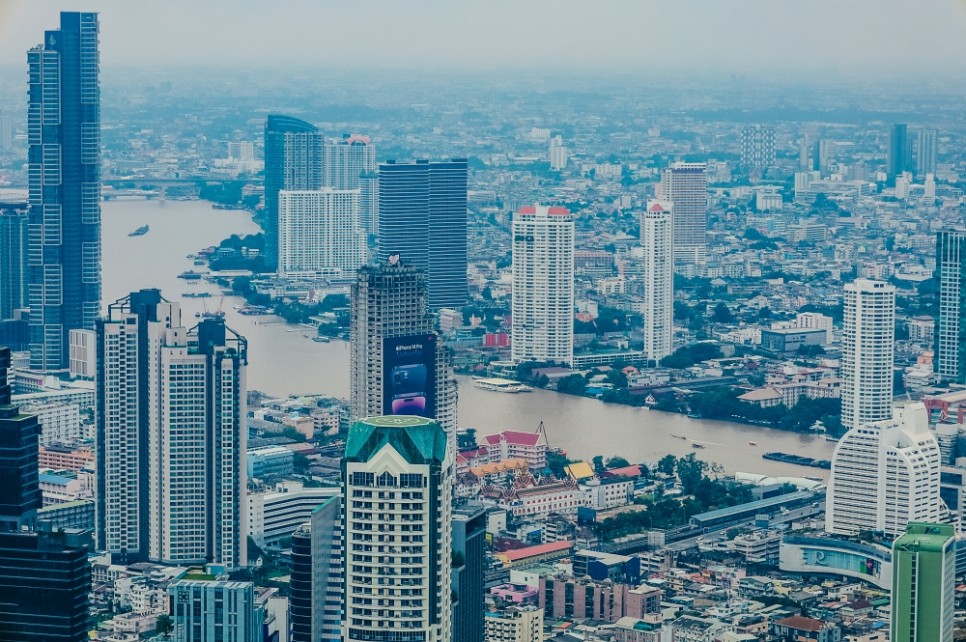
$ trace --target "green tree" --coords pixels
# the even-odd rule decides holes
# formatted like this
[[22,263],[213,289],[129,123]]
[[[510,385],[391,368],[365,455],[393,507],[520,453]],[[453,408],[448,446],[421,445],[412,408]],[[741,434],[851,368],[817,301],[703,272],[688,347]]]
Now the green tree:
[[717,304],[713,311],[712,320],[717,323],[731,323],[735,317],[727,305],[722,302]]
[[707,463],[697,459],[694,453],[691,453],[686,456],[678,459],[676,463],[676,470],[682,486],[683,490],[686,494],[694,494],[699,484],[705,477],[705,472],[707,469]]
[[579,374],[572,374],[560,379],[557,383],[557,391],[562,393],[576,395],[583,395],[586,391],[587,383],[584,377]]
[[596,474],[604,472],[605,468],[604,464],[603,457],[599,455],[592,457],[592,462],[593,468]]
[[550,450],[547,455],[547,467],[555,477],[560,478],[566,477],[565,467],[573,462],[565,456],[565,455],[555,450]]
[[174,629],[174,624],[172,618],[167,614],[162,614],[158,616],[156,623],[155,634],[160,635],[170,635]]
[[660,459],[657,464],[657,470],[666,475],[674,475],[676,468],[677,459],[674,455],[668,454]]
[[476,429],[472,428],[468,428],[457,432],[458,450],[465,450],[472,449],[477,447],[476,434]]
[[620,468],[625,467],[631,465],[625,458],[618,456],[613,456],[606,461],[606,468],[609,469]]

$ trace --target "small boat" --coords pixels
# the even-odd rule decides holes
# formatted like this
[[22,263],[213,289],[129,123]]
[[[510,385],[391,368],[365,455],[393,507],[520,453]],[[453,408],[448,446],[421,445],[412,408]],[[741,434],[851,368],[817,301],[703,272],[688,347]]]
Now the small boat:
[[673,434],[671,436],[678,439],[687,440],[687,437],[679,435]]
[[129,233],[128,237],[133,237],[145,235],[150,230],[149,225],[144,225]]
[[691,444],[692,448],[698,449],[702,449],[706,447],[702,444],[695,442],[694,442]]
[[749,446],[757,446],[757,443],[753,441],[748,441],[750,442],[747,442]]

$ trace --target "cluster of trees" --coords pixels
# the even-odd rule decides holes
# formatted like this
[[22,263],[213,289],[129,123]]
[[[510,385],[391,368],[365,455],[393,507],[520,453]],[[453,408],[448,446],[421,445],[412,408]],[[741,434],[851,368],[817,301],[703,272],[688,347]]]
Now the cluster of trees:
[[699,343],[681,347],[672,354],[665,357],[661,360],[661,366],[668,368],[681,369],[688,368],[702,361],[710,359],[719,358],[723,356],[720,347],[712,343]]
[[[219,248],[227,248],[236,250],[235,254],[225,257],[214,257],[209,261],[209,265],[212,270],[249,270],[255,273],[261,273],[271,271],[266,268],[263,257],[264,251],[264,234],[259,234],[241,236],[233,235],[219,244]],[[244,248],[258,250],[258,255],[251,257],[241,256],[240,251]]]
[[652,496],[644,498],[639,502],[642,508],[638,511],[622,513],[597,524],[597,534],[605,541],[650,529],[671,529],[686,524],[691,517],[700,513],[751,501],[751,491],[747,486],[713,479],[706,474],[711,468],[707,463],[699,460],[692,454],[679,458],[668,454],[657,463],[656,470],[666,475],[676,474],[681,484],[683,494],[679,497],[669,497],[660,489]]
[[600,335],[611,332],[625,332],[633,325],[640,325],[640,319],[620,309],[601,306],[599,309],[597,318],[592,321],[574,320],[574,334],[593,334]]
[[745,402],[738,399],[739,391],[725,386],[706,392],[697,394],[691,397],[688,402],[692,412],[704,418],[727,420],[739,420],[766,425],[784,430],[799,432],[806,432],[819,420],[831,434],[838,436],[844,433],[840,416],[840,400],[832,398],[814,399],[803,397],[791,408],[781,404],[767,408],[763,408],[756,404]]

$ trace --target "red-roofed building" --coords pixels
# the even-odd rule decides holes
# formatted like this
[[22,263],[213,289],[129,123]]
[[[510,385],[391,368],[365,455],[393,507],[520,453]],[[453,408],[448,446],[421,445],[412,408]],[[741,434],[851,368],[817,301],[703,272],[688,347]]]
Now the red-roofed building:
[[842,638],[841,629],[833,623],[802,616],[791,616],[771,623],[771,634],[782,640],[794,640],[798,642],[839,642]]
[[532,470],[541,470],[546,467],[547,453],[548,448],[539,433],[535,433],[507,430],[498,434],[485,436],[482,445],[488,450],[489,462],[496,462],[511,459],[523,459]]
[[506,567],[519,567],[544,561],[563,558],[569,555],[573,547],[573,542],[567,541],[561,541],[510,550],[496,554],[495,557],[503,562]]

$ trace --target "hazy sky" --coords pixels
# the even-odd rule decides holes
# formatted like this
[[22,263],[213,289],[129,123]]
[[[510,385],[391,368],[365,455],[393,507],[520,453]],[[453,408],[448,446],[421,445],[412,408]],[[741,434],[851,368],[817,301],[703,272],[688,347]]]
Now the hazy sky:
[[41,41],[43,30],[57,26],[59,10],[91,10],[101,12],[101,52],[104,66],[282,66],[287,65],[367,68],[566,68],[626,70],[671,68],[739,72],[797,70],[883,73],[918,71],[937,73],[966,69],[966,0],[304,0],[0,0],[0,65],[23,64],[25,50]]

